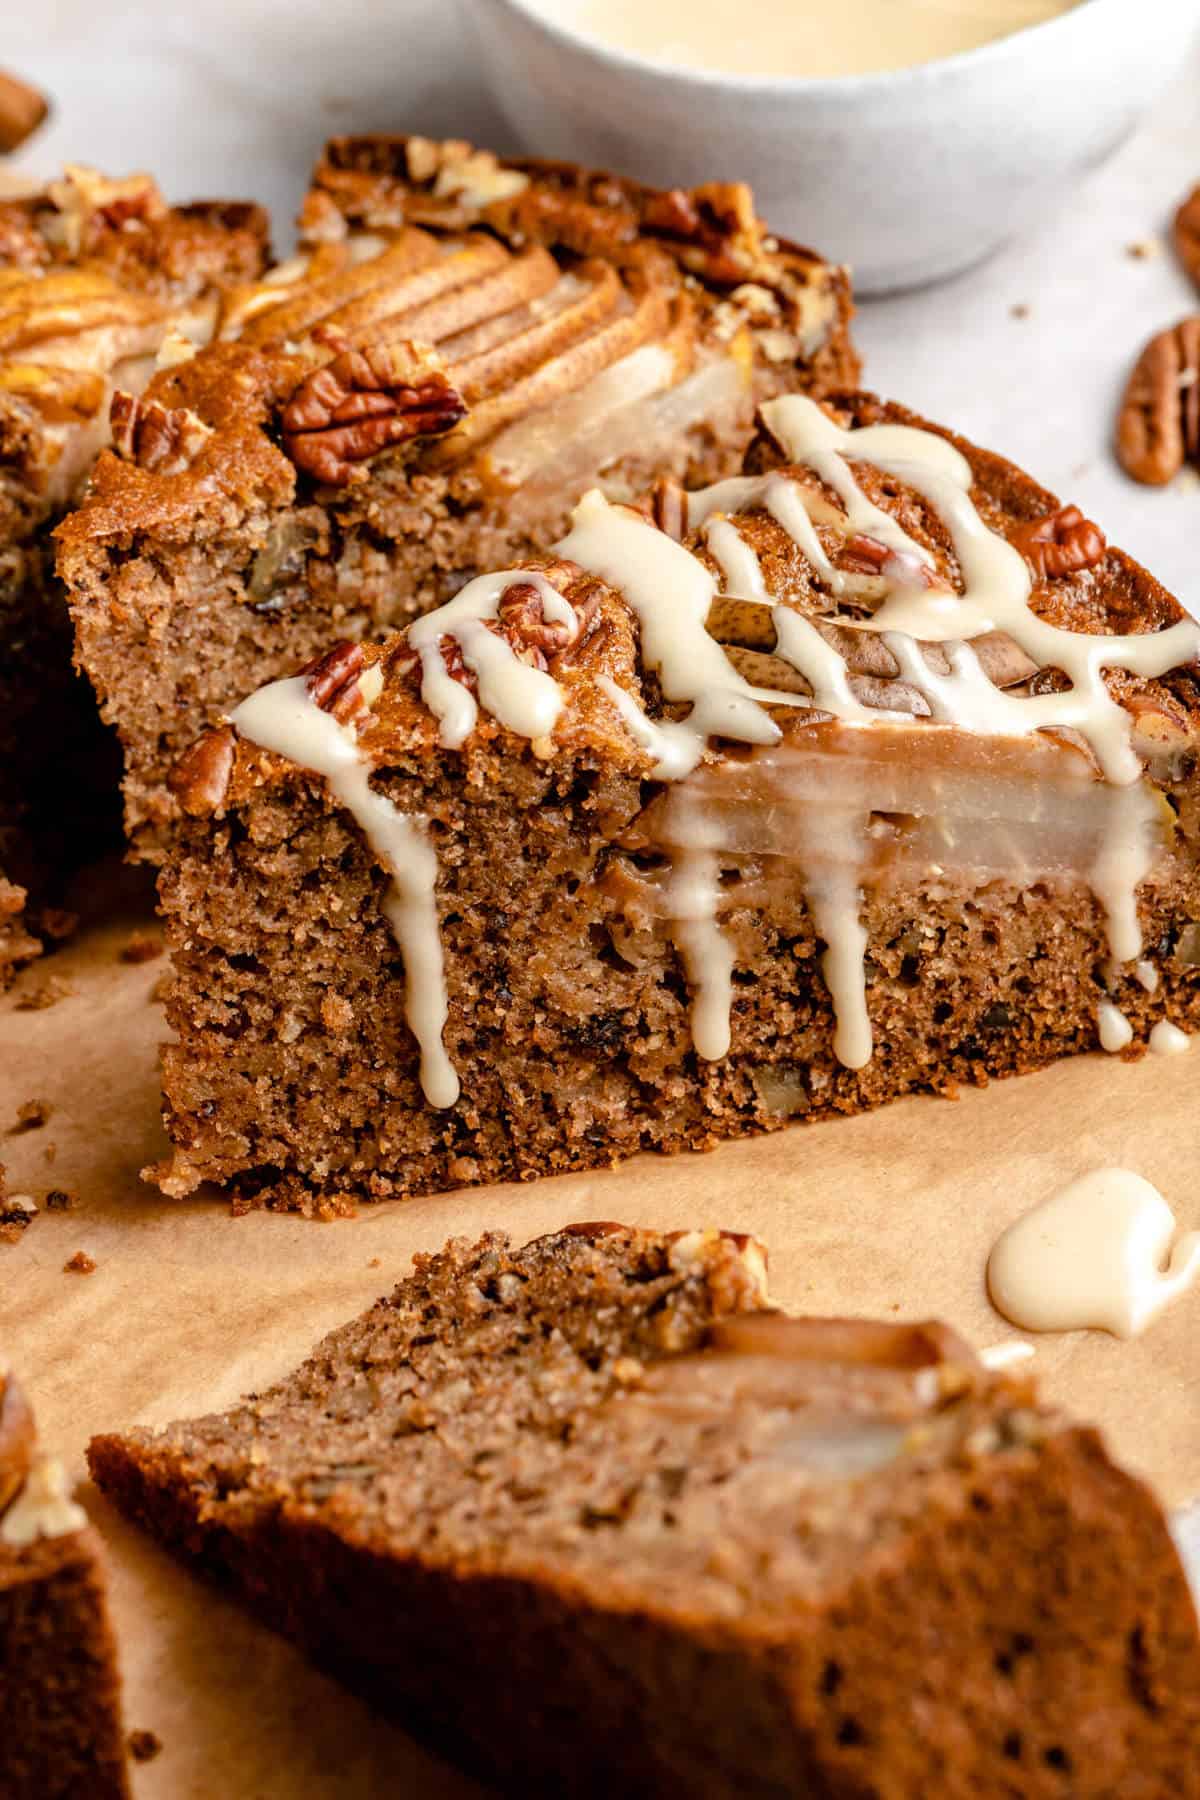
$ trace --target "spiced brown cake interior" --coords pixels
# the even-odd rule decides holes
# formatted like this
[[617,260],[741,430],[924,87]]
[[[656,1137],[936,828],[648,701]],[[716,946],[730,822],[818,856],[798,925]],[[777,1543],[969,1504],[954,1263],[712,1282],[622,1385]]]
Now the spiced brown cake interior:
[[453,1242],[360,1318],[325,1339],[296,1373],[223,1415],[93,1440],[94,1478],[126,1513],[376,1705],[508,1793],[603,1795],[960,1797],[1019,1793],[1025,1800],[1195,1793],[1193,1749],[1200,1726],[1200,1640],[1185,1575],[1150,1491],[1111,1464],[1097,1435],[1039,1402],[1031,1381],[986,1373],[964,1342],[940,1325],[787,1318],[766,1308],[763,1251],[752,1240],[705,1230],[669,1234],[577,1225],[516,1250],[502,1235]]
[[[70,871],[120,838],[113,797],[119,764],[86,682],[72,671],[73,635],[61,589],[53,577],[52,525],[75,498],[108,434],[108,406],[115,386],[137,389],[147,382],[164,343],[189,344],[212,331],[220,287],[256,277],[266,260],[266,222],[260,208],[217,201],[170,209],[149,176],[112,180],[84,167],[70,167],[61,180],[0,201],[0,984],[40,946],[32,931]],[[26,889],[35,893],[34,915],[23,917]]]
[[603,1165],[642,1149],[679,1150],[1038,1067],[1069,1052],[1142,1046],[1158,1019],[1189,1030],[1200,1015],[1195,734],[1199,629],[1147,573],[1014,467],[866,395],[824,409],[796,395],[772,403],[747,475],[687,497],[667,486],[644,513],[588,496],[556,551],[480,580],[380,649],[342,644],[301,677],[265,687],[184,757],[175,777],[189,818],[160,882],[174,967],[163,1078],[174,1155],[156,1176],[175,1195],[216,1179],[237,1198],[335,1211],[358,1200]]
[[4,1363],[0,1361],[0,1795],[15,1800],[127,1800],[126,1763],[115,1646],[107,1610],[106,1580],[98,1537],[66,1490],[62,1467],[39,1450],[30,1406]]
[[614,497],[633,497],[660,474],[704,481],[736,469],[751,433],[756,401],[798,387],[819,391],[855,378],[846,273],[767,233],[743,184],[719,183],[666,195],[595,172],[501,160],[467,145],[411,137],[337,140],[321,162],[302,221],[302,254],[229,302],[214,347],[159,375],[137,405],[121,401],[115,453],[102,458],[85,505],[61,530],[59,568],[71,591],[79,657],[124,745],[126,823],[136,852],[157,858],[176,809],[165,776],[189,740],[260,681],[285,673],[336,635],[370,639],[447,598],[472,575],[526,555],[565,528],[571,505],[598,479]]

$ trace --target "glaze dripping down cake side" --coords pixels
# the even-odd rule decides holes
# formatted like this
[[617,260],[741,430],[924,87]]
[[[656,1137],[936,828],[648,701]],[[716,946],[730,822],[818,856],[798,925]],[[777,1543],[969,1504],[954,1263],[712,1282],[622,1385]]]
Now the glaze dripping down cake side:
[[767,235],[740,183],[662,195],[588,171],[510,164],[463,144],[399,138],[346,140],[330,147],[303,213],[301,254],[229,298],[212,348],[161,373],[140,400],[120,399],[115,451],[100,463],[89,500],[61,531],[59,568],[71,592],[79,657],[124,745],[126,822],[135,851],[157,859],[177,809],[165,777],[175,756],[258,682],[289,672],[334,636],[374,638],[448,598],[473,574],[518,560],[562,531],[581,492],[600,480],[613,498],[632,498],[658,475],[707,480],[740,467],[759,400],[797,387],[819,391],[856,377],[845,272]]
[[223,1415],[93,1440],[93,1476],[119,1507],[186,1562],[232,1591],[339,1679],[506,1793],[772,1799],[777,1796],[1024,1797],[1196,1794],[1192,1749],[1200,1726],[1200,1640],[1186,1578],[1151,1492],[1110,1463],[1098,1436],[1040,1403],[1031,1381],[987,1373],[962,1341],[941,1325],[793,1318],[768,1308],[760,1246],[711,1229],[662,1234],[610,1225],[575,1225],[516,1250],[502,1235],[452,1242],[365,1314],[324,1340],[292,1376]]
[[689,495],[664,482],[641,510],[586,496],[555,551],[477,581],[380,648],[337,645],[306,672],[260,689],[184,757],[174,779],[189,821],[160,881],[175,968],[164,1084],[174,1156],[157,1174],[171,1194],[217,1179],[239,1198],[314,1207],[609,1163],[641,1149],[676,1150],[1039,1067],[1072,1051],[1142,1045],[1161,1018],[1186,1031],[1200,1018],[1195,740],[1198,625],[1091,524],[1006,464],[865,395],[824,407],[796,395],[770,403],[745,475]]
[[41,952],[39,935],[70,871],[120,841],[117,750],[99,724],[91,687],[72,670],[73,633],[62,590],[54,577],[51,528],[78,495],[95,458],[109,438],[109,405],[116,387],[137,390],[150,380],[159,357],[202,340],[214,326],[220,292],[259,275],[267,256],[265,215],[253,205],[218,201],[171,208],[148,175],[113,180],[84,167],[70,167],[61,179],[0,200],[0,988],[18,965]]

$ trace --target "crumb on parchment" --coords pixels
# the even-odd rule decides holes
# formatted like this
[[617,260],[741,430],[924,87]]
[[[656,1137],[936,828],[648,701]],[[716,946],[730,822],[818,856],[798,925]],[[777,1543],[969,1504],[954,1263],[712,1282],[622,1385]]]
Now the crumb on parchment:
[[86,1252],[80,1249],[63,1266],[65,1272],[89,1275],[96,1270],[97,1262]]
[[155,1732],[144,1729],[134,1729],[128,1735],[128,1746],[131,1757],[136,1763],[145,1763],[159,1755],[163,1745]]

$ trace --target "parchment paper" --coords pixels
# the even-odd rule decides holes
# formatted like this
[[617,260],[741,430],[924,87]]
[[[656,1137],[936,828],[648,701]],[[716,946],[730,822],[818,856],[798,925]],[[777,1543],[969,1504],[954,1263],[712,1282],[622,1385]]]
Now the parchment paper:
[[[322,1332],[352,1317],[405,1273],[413,1251],[499,1225],[521,1241],[574,1219],[613,1217],[663,1227],[715,1224],[755,1232],[770,1246],[773,1295],[789,1309],[947,1319],[979,1346],[1017,1335],[990,1309],[983,1281],[987,1252],[1003,1226],[1076,1174],[1105,1163],[1129,1164],[1162,1188],[1184,1228],[1200,1227],[1196,1142],[1200,1054],[1125,1064],[1097,1055],[949,1101],[928,1098],[683,1159],[645,1158],[614,1171],[364,1208],[357,1219],[327,1225],[262,1213],[235,1220],[219,1198],[169,1202],[138,1180],[138,1168],[163,1153],[154,1057],[163,1022],[152,996],[166,959],[131,965],[119,959],[132,931],[153,928],[148,900],[125,901],[27,974],[0,1007],[0,1155],[14,1192],[76,1191],[76,1209],[40,1212],[15,1246],[0,1245],[0,1343],[34,1400],[44,1440],[82,1481],[84,1444],[94,1431],[216,1410],[292,1368]],[[156,1731],[164,1749],[135,1773],[138,1799],[343,1800],[387,1793],[461,1800],[480,1791],[379,1721],[234,1607],[201,1587],[124,1524],[92,1488],[80,1495],[109,1544],[130,1726]],[[1194,1379],[1200,1340],[1200,1290],[1193,1291],[1134,1343],[1087,1332],[1039,1338],[1034,1366],[1048,1395],[1102,1425],[1115,1452],[1177,1506],[1200,1494],[1200,1413]],[[74,989],[47,1010],[22,1010],[20,1001],[51,978]],[[51,1104],[46,1125],[11,1134],[18,1106],[35,1098]],[[97,1261],[90,1276],[63,1272],[78,1249]]]

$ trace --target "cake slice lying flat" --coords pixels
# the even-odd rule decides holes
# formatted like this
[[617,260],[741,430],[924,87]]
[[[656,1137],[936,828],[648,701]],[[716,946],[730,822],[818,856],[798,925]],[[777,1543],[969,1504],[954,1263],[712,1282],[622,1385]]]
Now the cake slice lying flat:
[[0,1792],[6,1800],[124,1800],[128,1793],[115,1644],[107,1616],[106,1587],[99,1540],[82,1510],[66,1494],[61,1466],[39,1453],[31,1413],[15,1381],[0,1364]]
[[810,253],[766,237],[747,188],[733,183],[662,195],[589,172],[500,165],[491,154],[419,139],[363,140],[333,147],[305,216],[306,252],[230,302],[219,327],[221,345],[160,375],[139,404],[120,401],[115,453],[99,465],[91,499],[61,532],[60,569],[72,592],[79,657],[126,749],[126,821],[136,847],[156,856],[174,809],[165,774],[188,740],[258,682],[287,672],[338,634],[374,636],[449,597],[468,577],[542,545],[565,527],[571,506],[595,480],[628,499],[659,474],[707,479],[737,468],[752,431],[755,401],[777,392],[855,378],[846,277]]
[[119,840],[116,757],[98,721],[91,688],[72,670],[73,634],[61,589],[54,579],[50,529],[77,494],[108,435],[113,386],[144,387],[166,340],[189,343],[212,331],[222,286],[242,284],[260,272],[267,255],[265,218],[256,206],[217,202],[170,208],[147,175],[112,181],[89,169],[73,168],[60,180],[22,196],[0,199],[0,988],[15,966],[40,949],[18,907],[27,889],[39,904],[57,899],[54,879]]
[[502,1236],[453,1243],[362,1317],[325,1340],[295,1375],[223,1416],[92,1441],[93,1475],[122,1509],[358,1691],[509,1792],[586,1795],[992,1797],[1196,1794],[1200,1643],[1184,1574],[1153,1496],[1109,1461],[1098,1436],[1038,1404],[1030,1383],[988,1374],[944,1326],[790,1319],[765,1309],[762,1251],[751,1241],[709,1231],[663,1236],[611,1226],[575,1226],[515,1251]]
[[265,687],[183,758],[175,780],[190,820],[160,883],[175,969],[164,1080],[174,1160],[159,1176],[180,1195],[205,1179],[305,1207],[604,1164],[643,1148],[674,1150],[1037,1067],[1074,1050],[1142,1048],[1159,1021],[1186,1031],[1200,1019],[1196,686],[1200,627],[1093,526],[1009,466],[865,396],[829,410],[792,396],[769,404],[750,474],[685,498],[668,483],[645,514],[589,496],[554,553],[482,579],[381,649],[338,646],[303,676]]

